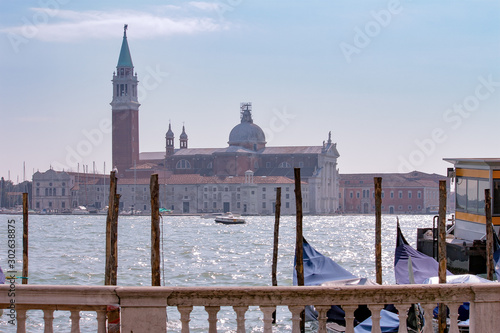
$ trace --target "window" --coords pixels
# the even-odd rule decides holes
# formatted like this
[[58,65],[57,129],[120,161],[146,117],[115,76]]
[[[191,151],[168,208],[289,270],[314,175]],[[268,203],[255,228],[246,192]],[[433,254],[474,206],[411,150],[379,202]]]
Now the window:
[[299,168],[300,168],[304,167],[304,163],[302,161],[298,163]]
[[[489,188],[489,181],[486,179],[475,179],[471,178],[457,177],[456,184],[456,210],[462,211],[474,214],[478,214],[483,215],[485,206],[484,190]],[[495,213],[499,210],[494,207],[494,211]],[[495,180],[494,182],[494,188],[495,186]]]
[[398,196],[400,199],[404,196],[403,195],[402,191],[400,191],[398,192]]
[[290,208],[290,203],[288,202],[286,202],[285,205],[286,208]]
[[178,169],[190,169],[191,167],[189,161],[185,160],[186,159],[182,159],[177,162],[176,167]]
[[265,192],[266,190],[265,186],[264,188],[263,186],[262,191]]
[[266,168],[271,168],[271,162],[266,162]]
[[390,193],[390,198],[394,198],[394,193],[392,190]]
[[411,199],[412,197],[412,192],[410,191],[408,191],[408,198]]
[[278,166],[278,168],[291,168],[291,165],[287,162],[281,162]]
[[36,188],[36,196],[39,196],[40,194],[39,188]]
[[36,202],[36,208],[39,209],[40,209],[40,202]]
[[289,199],[290,198],[290,194],[288,192],[285,196],[286,199]]
[[349,194],[349,197],[352,198],[353,198],[353,194],[352,190]]
[[420,199],[421,197],[421,191],[418,191],[417,194],[417,198]]
[[289,192],[289,187],[286,187],[285,190],[287,192]]
[[228,186],[227,188],[226,186],[224,189],[225,192],[228,192],[229,190]]
[[262,202],[262,208],[265,209],[266,207],[266,202]]
[[217,202],[213,202],[213,208],[216,209],[217,208],[216,203]]
[[239,210],[240,207],[240,201],[239,203],[238,201],[236,205]]
[[262,199],[266,199],[266,194],[264,194],[266,193],[262,194]]
[[360,192],[356,192],[356,198],[360,198]]

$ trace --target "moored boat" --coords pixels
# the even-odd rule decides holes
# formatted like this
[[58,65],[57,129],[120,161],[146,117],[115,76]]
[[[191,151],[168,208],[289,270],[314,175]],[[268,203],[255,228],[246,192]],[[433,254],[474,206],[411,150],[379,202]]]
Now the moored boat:
[[73,209],[71,213],[75,215],[85,215],[89,214],[89,213],[88,209],[84,206],[78,206],[77,208]]

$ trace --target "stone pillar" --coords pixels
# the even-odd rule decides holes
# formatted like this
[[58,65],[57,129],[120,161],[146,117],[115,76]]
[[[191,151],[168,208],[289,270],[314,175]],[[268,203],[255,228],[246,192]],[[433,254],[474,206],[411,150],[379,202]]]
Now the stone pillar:
[[470,332],[496,332],[500,326],[500,318],[497,313],[500,313],[500,300],[495,292],[495,284],[478,284],[471,286],[475,296],[474,302],[470,302]]
[[167,301],[167,297],[141,297],[138,295],[122,295],[118,292],[120,299],[121,313],[120,311],[121,332],[127,333],[134,332],[132,333],[166,332],[167,316],[166,311]]

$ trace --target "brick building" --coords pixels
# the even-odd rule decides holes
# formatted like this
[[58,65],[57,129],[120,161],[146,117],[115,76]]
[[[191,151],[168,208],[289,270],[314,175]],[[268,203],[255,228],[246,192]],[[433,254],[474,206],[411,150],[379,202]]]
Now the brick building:
[[[370,214],[375,212],[374,185],[374,177],[382,177],[382,213],[397,214],[406,214],[436,213],[439,206],[439,181],[448,179],[444,176],[433,174],[427,174],[422,172],[414,171],[409,173],[401,174],[390,173],[384,174],[340,174],[339,207],[339,211],[346,213],[351,213]],[[452,202],[449,197],[447,202]]]

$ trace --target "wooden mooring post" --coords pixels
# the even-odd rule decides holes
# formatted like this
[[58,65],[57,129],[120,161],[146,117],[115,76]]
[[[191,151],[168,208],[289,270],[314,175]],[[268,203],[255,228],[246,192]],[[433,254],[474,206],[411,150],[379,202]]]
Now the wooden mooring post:
[[112,258],[112,254],[116,255],[117,251],[116,238],[117,238],[116,231],[117,227],[118,209],[116,209],[116,217],[115,214],[115,202],[116,200],[119,208],[119,198],[120,196],[116,194],[117,180],[115,171],[110,172],[110,188],[108,205],[108,209],[106,221],[106,248],[105,261],[105,285],[116,285],[116,276],[114,279],[115,283],[113,284],[111,280],[111,274],[112,266],[117,264],[116,258]]
[[29,271],[28,268],[29,261],[28,252],[29,247],[28,246],[28,235],[29,225],[28,220],[29,222],[28,215],[28,193],[22,193],[23,203],[23,259],[22,284],[28,284]]
[[[296,250],[295,254],[296,258],[296,263],[297,285],[300,286],[304,286],[304,278],[303,255],[303,227],[302,223],[303,219],[302,200],[301,189],[301,183],[300,168],[294,168],[295,187],[296,211]],[[301,332],[305,332],[305,311],[301,311],[301,321],[300,326]]]
[[152,174],[150,178],[150,187],[151,209],[151,258],[152,286],[161,286],[160,258],[160,230],[159,197],[159,191],[158,174]]
[[[280,211],[281,209],[281,187],[277,187],[276,190],[275,216],[274,233],[273,251],[272,274],[272,286],[278,286],[277,279],[277,266],[278,256],[279,234]],[[276,310],[273,313],[273,324],[276,323]]]
[[[447,195],[446,186],[446,182],[446,180],[439,181],[439,214],[438,232],[439,236],[438,245],[438,259],[439,264],[438,269],[439,283],[441,284],[446,283],[447,255],[446,257],[446,205]],[[446,332],[447,328],[446,320],[447,316],[447,308],[445,304],[441,303],[439,304],[438,325],[438,332],[442,333]]]
[[376,277],[376,281],[378,284],[382,284],[382,256],[381,233],[381,218],[382,196],[382,177],[374,177],[375,197],[375,259]]
[[493,228],[492,219],[491,204],[491,200],[490,189],[485,189],[485,205],[486,227],[486,261],[487,275],[487,279],[493,281],[495,272],[494,266],[493,255],[494,250],[493,247]]

